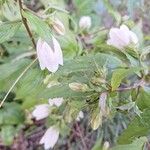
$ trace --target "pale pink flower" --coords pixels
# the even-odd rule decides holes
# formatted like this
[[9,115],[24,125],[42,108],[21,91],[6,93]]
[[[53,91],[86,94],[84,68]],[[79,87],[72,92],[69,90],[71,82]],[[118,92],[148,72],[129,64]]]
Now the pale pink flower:
[[83,29],[89,29],[91,26],[91,17],[89,16],[82,16],[79,21],[79,27]]
[[53,22],[53,27],[56,32],[61,35],[64,35],[65,33],[65,28],[62,22],[57,18],[55,18]]
[[51,126],[51,127],[47,129],[47,130],[40,141],[40,144],[44,144],[44,147],[46,150],[54,147],[54,146],[58,140],[59,136],[59,131],[55,126]]
[[48,43],[40,38],[37,43],[37,55],[39,62],[41,70],[44,70],[46,67],[50,72],[54,72],[53,73],[57,71],[59,66],[59,65],[63,65],[63,56],[61,48],[57,40],[53,37],[52,38],[52,44],[50,45],[48,45]]
[[80,121],[83,117],[84,119],[84,115],[82,111],[80,111],[76,119],[76,121]]
[[121,25],[120,28],[111,28],[109,34],[110,39],[107,40],[107,44],[110,45],[111,45],[119,49],[122,49],[130,44],[136,44],[134,45],[138,44],[138,39],[135,33],[129,30],[129,28],[125,25]]
[[36,120],[40,120],[46,118],[49,114],[49,110],[50,112],[49,108],[50,109],[48,104],[40,104],[42,105],[38,105],[36,106],[34,111],[32,112],[32,116],[35,117]]
[[57,106],[57,107],[61,106],[64,100],[62,99],[64,98],[52,98],[54,99],[49,99],[49,105],[52,106]]

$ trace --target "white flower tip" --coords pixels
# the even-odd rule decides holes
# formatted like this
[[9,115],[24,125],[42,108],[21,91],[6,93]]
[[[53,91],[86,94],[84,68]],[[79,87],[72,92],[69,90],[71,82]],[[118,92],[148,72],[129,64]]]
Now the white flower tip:
[[82,16],[79,21],[79,27],[83,29],[89,29],[91,26],[92,22],[91,21],[91,17],[89,16]]

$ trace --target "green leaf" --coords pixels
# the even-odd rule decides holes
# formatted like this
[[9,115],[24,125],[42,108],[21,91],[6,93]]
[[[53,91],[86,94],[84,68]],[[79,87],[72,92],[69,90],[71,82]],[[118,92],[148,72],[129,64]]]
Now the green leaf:
[[103,66],[107,64],[107,68],[112,69],[110,68],[115,68],[121,64],[122,64],[120,60],[113,56],[112,56],[105,54],[98,54],[96,55],[89,55],[76,58],[77,59],[69,60],[65,61],[64,66],[60,67],[60,69],[56,72],[52,78],[55,80],[58,79],[60,84],[58,85],[53,86],[44,90],[39,96],[42,98],[47,98],[45,99],[52,97],[50,98],[56,97],[73,98],[83,99],[86,96],[91,94],[91,92],[78,92],[74,91],[69,88],[69,83],[76,82],[85,83],[83,84],[88,84],[89,80],[88,74],[90,77],[92,76],[94,71],[99,71]]
[[134,140],[131,144],[122,145],[118,145],[115,147],[111,149],[113,150],[143,150],[144,145],[147,141],[147,138],[145,137],[141,137],[139,138]]
[[7,145],[7,146],[12,144],[13,142],[14,137],[16,133],[16,131],[14,127],[9,125],[5,126],[2,126],[1,131],[1,132],[0,136],[4,144]]
[[121,144],[126,144],[130,143],[137,138],[141,136],[145,136],[149,134],[150,128],[150,109],[146,109],[141,115],[139,118],[138,116],[133,119],[128,126],[127,130],[126,128],[125,130],[121,135],[118,140],[118,143]]
[[90,71],[90,72],[99,70],[100,69],[105,65],[108,67],[106,68],[112,69],[117,67],[122,66],[122,61],[118,59],[118,58],[114,56],[110,56],[109,54],[97,53],[99,54],[93,55],[81,56],[75,59],[71,60],[69,60],[65,61],[64,66],[59,69],[55,74],[56,75],[65,75],[75,72],[81,72]]
[[51,35],[50,26],[49,28],[48,24],[45,23],[42,19],[37,16],[26,10],[27,11],[23,11],[23,15],[29,22],[34,31],[42,38],[46,39],[44,40],[48,39],[51,39]]
[[13,102],[11,103],[5,103],[3,107],[3,108],[0,109],[0,125],[16,125],[22,123],[23,123],[24,119],[24,113],[21,108],[19,104]]
[[2,81],[7,78],[9,77],[16,72],[21,69],[25,67],[29,62],[29,60],[25,59],[21,59],[21,60],[13,62],[8,63],[1,65],[0,66],[0,71],[1,69],[0,74],[0,81]]
[[131,68],[127,69],[121,68],[122,69],[117,69],[113,72],[111,80],[111,83],[112,91],[116,90],[120,85],[123,79],[129,75],[130,75],[139,70],[139,68]]
[[140,107],[138,108],[142,110],[150,107],[150,88],[145,87],[141,87],[138,95],[137,102],[137,106]]
[[6,0],[5,3],[4,2],[1,8],[2,13],[6,19],[11,20],[9,21],[14,21],[22,19],[21,18],[19,7],[18,3],[16,1],[10,0]]
[[14,36],[14,35],[18,30],[22,23],[20,22],[6,22],[1,24],[0,25],[0,43],[2,43],[6,41],[7,41]]

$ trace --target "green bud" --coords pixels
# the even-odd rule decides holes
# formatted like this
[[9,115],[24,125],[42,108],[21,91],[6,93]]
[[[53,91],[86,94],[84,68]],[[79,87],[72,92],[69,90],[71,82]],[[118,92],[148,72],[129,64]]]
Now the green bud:
[[74,82],[72,83],[70,83],[69,86],[71,90],[79,92],[85,92],[89,90],[88,86],[86,85],[88,84]]

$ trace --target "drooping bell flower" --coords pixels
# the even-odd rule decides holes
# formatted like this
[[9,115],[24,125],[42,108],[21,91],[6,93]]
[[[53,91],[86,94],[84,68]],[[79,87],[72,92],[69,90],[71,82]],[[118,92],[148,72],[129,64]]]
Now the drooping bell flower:
[[138,39],[135,33],[129,30],[129,28],[125,25],[121,25],[120,28],[111,28],[109,34],[109,39],[107,40],[107,44],[110,45],[111,45],[119,49],[122,49],[130,44],[132,44],[137,45],[138,43]]
[[49,110],[50,108],[48,104],[40,104],[42,105],[37,105],[32,113],[32,115],[36,120],[40,120],[45,118],[48,117],[49,113]]
[[61,48],[57,40],[53,37],[52,36],[52,40],[50,45],[45,41],[40,38],[39,39],[37,43],[37,55],[39,62],[41,70],[44,70],[46,67],[50,72],[54,72],[53,73],[57,71],[59,67],[59,65],[63,65],[63,56]]
[[46,150],[54,147],[54,146],[58,140],[59,136],[59,131],[55,126],[51,126],[51,127],[47,129],[47,130],[43,136],[40,141],[40,144],[44,144],[44,149]]

